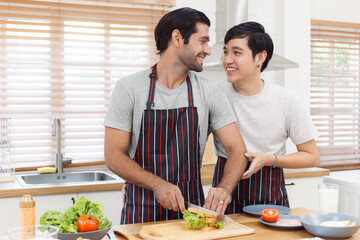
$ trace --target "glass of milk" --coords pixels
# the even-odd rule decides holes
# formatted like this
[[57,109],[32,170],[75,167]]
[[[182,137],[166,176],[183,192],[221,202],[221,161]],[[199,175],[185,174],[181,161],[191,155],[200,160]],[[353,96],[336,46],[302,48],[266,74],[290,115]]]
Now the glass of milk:
[[327,183],[322,183],[324,184],[319,184],[318,188],[319,196],[319,211],[321,212],[334,213],[338,213],[339,190],[339,186],[337,184]]

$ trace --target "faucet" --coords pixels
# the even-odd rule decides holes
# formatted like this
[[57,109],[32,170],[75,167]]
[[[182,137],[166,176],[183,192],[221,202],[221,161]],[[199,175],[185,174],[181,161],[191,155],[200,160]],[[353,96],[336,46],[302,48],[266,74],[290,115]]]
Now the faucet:
[[61,122],[59,117],[54,117],[52,123],[52,135],[54,138],[57,134],[57,152],[55,156],[55,164],[56,172],[59,173],[63,173],[63,156],[61,152]]

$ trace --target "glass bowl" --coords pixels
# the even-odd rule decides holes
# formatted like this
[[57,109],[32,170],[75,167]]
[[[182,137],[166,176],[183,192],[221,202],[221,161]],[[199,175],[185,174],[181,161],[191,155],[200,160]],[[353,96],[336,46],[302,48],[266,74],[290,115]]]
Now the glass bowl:
[[59,230],[57,227],[48,225],[31,225],[33,226],[28,226],[18,227],[8,230],[7,233],[9,237],[9,240],[18,240],[37,239],[43,239],[41,240],[48,239],[57,239],[58,234]]

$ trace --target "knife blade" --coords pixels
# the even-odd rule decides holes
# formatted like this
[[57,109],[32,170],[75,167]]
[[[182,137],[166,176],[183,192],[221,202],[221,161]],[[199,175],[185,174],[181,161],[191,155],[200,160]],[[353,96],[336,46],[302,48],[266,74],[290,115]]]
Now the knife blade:
[[216,216],[217,216],[217,220],[224,222],[230,223],[228,222],[233,222],[234,220],[227,216],[223,214],[207,209],[202,207],[185,201],[185,204],[188,210],[189,207],[195,209],[210,213]]

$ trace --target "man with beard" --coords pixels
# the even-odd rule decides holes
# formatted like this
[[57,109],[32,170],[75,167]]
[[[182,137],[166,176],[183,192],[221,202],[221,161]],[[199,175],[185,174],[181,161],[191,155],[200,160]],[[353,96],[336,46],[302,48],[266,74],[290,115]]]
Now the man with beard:
[[108,111],[105,121],[105,160],[109,169],[127,181],[127,185],[121,219],[122,224],[168,220],[181,218],[185,209],[184,200],[199,205],[204,205],[205,201],[200,176],[201,161],[208,135],[212,131],[222,143],[229,157],[228,162],[224,169],[224,176],[218,186],[210,189],[206,204],[219,212],[224,212],[231,199],[231,194],[245,168],[245,148],[229,102],[223,92],[219,90],[216,84],[196,74],[201,71],[204,58],[211,53],[208,45],[210,20],[201,12],[190,8],[181,8],[164,15],[155,28],[155,39],[160,58],[159,62],[150,68],[126,77],[118,81],[111,97]]

